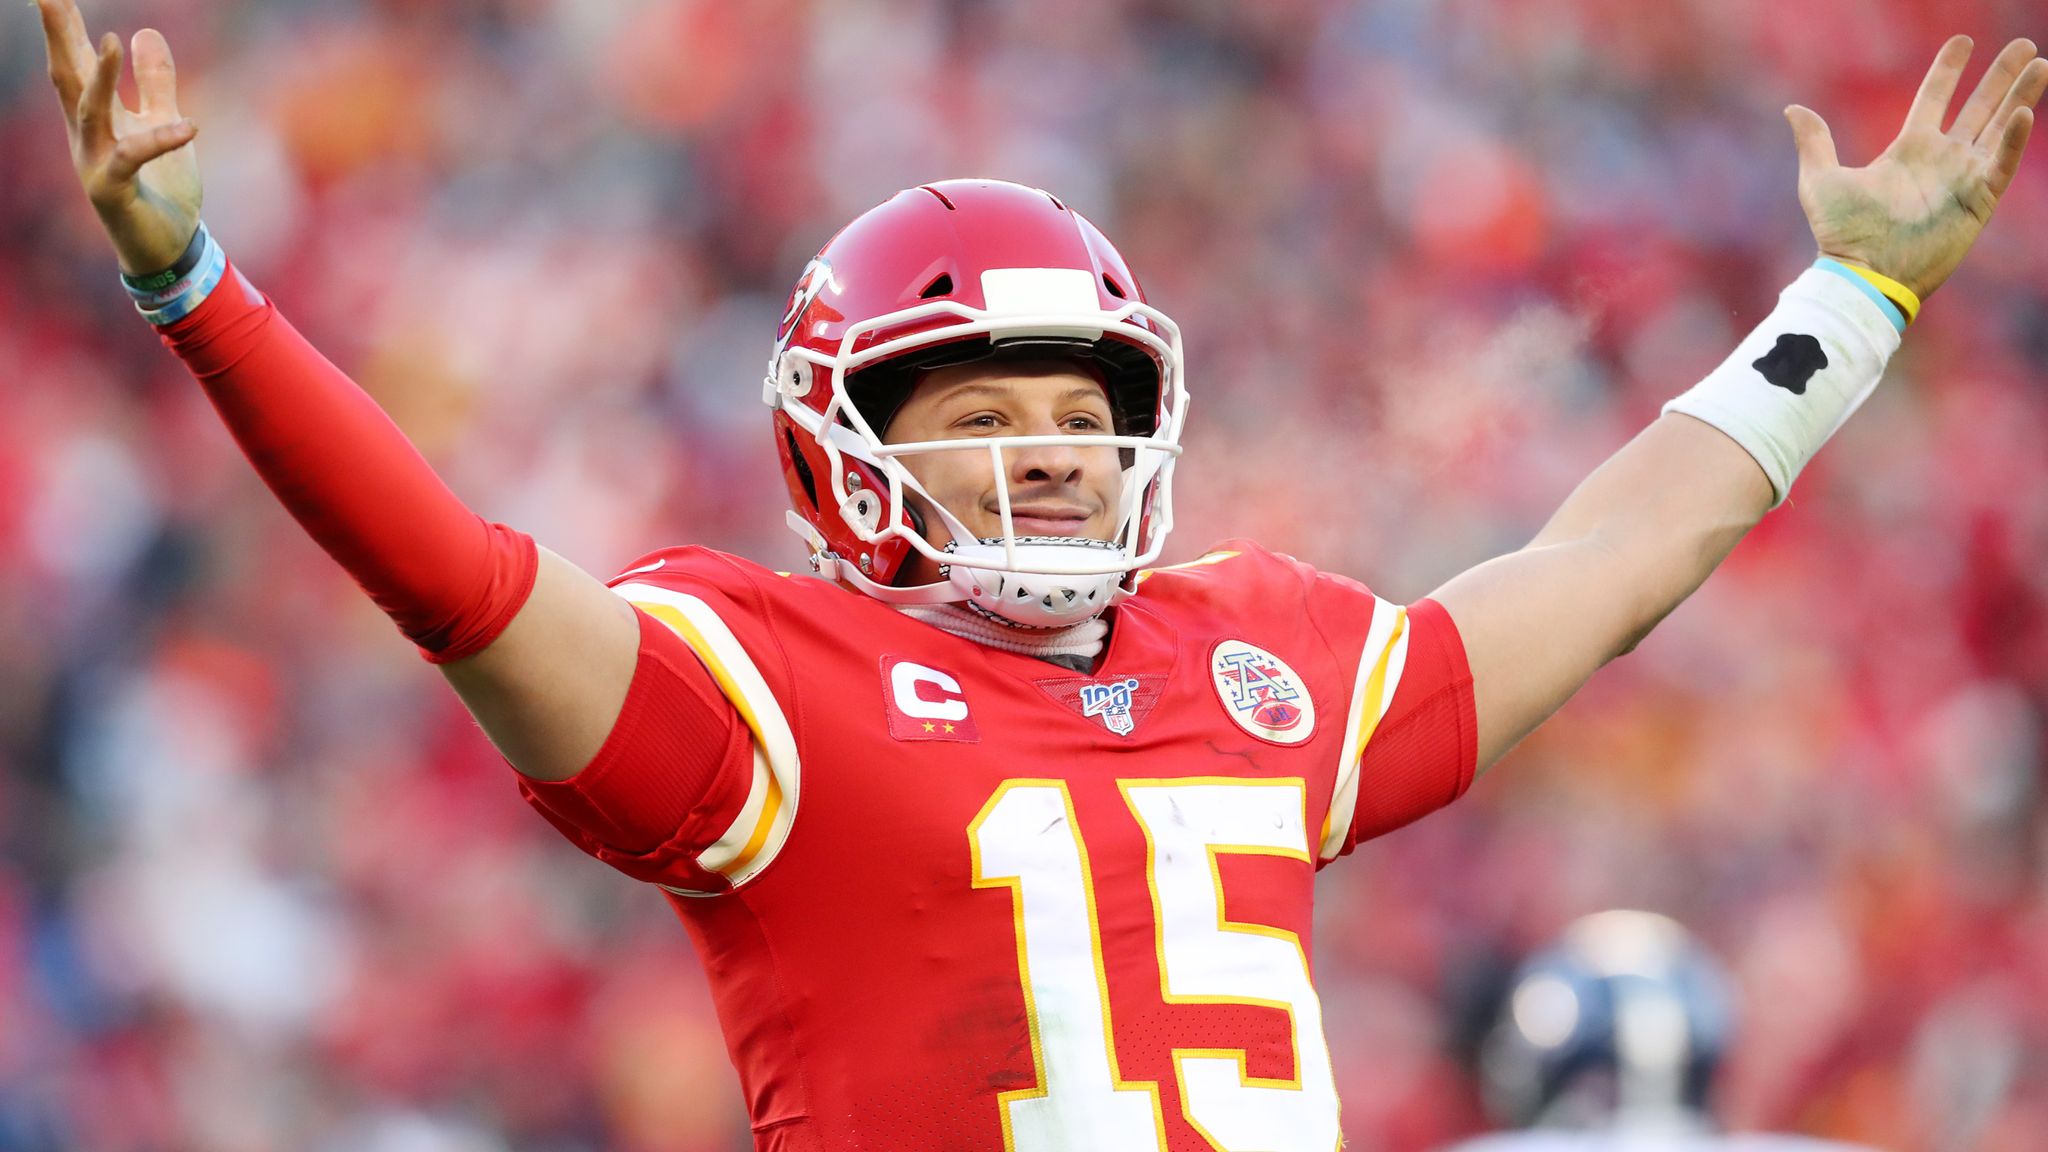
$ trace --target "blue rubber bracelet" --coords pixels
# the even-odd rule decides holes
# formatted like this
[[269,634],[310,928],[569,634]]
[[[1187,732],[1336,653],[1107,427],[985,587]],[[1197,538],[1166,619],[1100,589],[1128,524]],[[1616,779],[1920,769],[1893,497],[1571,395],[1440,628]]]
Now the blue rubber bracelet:
[[223,279],[227,266],[224,250],[209,235],[200,264],[185,280],[183,289],[160,307],[151,310],[138,302],[138,310],[149,323],[158,327],[170,325],[188,316],[199,307]]
[[1817,260],[1813,267],[1836,274],[1853,285],[1881,309],[1898,332],[1903,334],[1907,327],[1907,320],[1899,307],[1868,281],[1844,265],[1830,258],[1822,257]]

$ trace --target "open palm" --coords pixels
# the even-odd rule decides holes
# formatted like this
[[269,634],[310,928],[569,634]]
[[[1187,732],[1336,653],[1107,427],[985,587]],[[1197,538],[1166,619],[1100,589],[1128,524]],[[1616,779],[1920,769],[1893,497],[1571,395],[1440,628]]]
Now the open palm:
[[1797,104],[1787,109],[1799,155],[1799,198],[1822,254],[1873,269],[1907,286],[1924,298],[1948,278],[1979,235],[2015,174],[2033,124],[2033,107],[2048,88],[2048,59],[2037,58],[2035,44],[2025,39],[2012,41],[1999,54],[1951,125],[1942,126],[1973,45],[1968,36],[1954,36],[1944,45],[1923,82],[1897,138],[1866,168],[1840,166],[1829,129],[1817,114]]
[[198,227],[202,185],[193,142],[198,128],[178,111],[175,71],[168,44],[160,33],[147,28],[135,35],[133,49],[139,107],[130,110],[116,92],[124,58],[119,37],[108,32],[96,51],[74,0],[36,0],[45,33],[50,75],[66,117],[74,166],[88,196],[113,241],[123,270],[139,276],[173,265]]

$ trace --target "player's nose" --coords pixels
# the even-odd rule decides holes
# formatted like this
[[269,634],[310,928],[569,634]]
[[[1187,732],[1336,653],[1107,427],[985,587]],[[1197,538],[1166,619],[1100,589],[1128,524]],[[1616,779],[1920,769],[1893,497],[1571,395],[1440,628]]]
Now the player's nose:
[[[1037,445],[1006,449],[1008,477],[1013,484],[1036,483],[1075,484],[1081,482],[1086,466],[1086,458],[1081,450],[1071,445]],[[1037,436],[1059,435],[1064,430],[1048,420],[1030,427],[1027,434]]]

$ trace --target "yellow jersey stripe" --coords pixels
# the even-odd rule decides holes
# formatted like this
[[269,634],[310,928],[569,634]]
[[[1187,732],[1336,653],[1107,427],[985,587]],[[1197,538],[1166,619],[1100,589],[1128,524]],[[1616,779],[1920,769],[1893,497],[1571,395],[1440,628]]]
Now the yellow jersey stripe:
[[726,832],[697,856],[698,864],[738,885],[765,867],[784,842],[793,819],[798,792],[799,768],[795,740],[784,713],[751,658],[709,604],[696,597],[645,585],[624,585],[615,591],[677,634],[699,658],[753,735],[754,774],[745,803]]
[[1322,823],[1321,859],[1334,859],[1349,832],[1356,803],[1361,756],[1389,706],[1404,670],[1409,637],[1406,609],[1376,597],[1372,622],[1360,654],[1342,748],[1342,759],[1337,768],[1331,803]]
[[1362,724],[1351,755],[1353,763],[1361,760],[1366,747],[1384,714],[1387,701],[1385,692],[1388,669],[1396,647],[1406,634],[1406,612],[1403,608],[1397,614],[1392,637],[1373,669],[1364,687],[1365,701]]

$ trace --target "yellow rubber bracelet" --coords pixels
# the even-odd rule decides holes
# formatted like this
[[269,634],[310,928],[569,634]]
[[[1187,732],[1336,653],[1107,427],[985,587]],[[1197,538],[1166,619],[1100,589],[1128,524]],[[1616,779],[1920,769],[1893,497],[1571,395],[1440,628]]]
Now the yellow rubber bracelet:
[[1918,295],[1903,284],[1870,269],[1844,261],[1837,261],[1845,267],[1869,283],[1899,307],[1908,324],[1914,321],[1922,305]]

